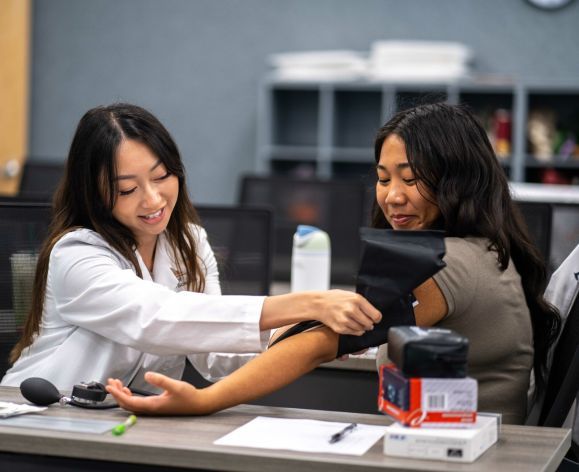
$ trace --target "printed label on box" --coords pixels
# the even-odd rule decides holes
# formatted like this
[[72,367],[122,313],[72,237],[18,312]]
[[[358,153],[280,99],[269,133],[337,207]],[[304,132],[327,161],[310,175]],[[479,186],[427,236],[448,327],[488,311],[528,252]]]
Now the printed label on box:
[[391,416],[405,425],[416,427],[424,426],[435,427],[461,425],[466,428],[476,421],[478,386],[476,380],[468,377],[464,378],[407,378],[394,367],[391,363],[380,368],[380,391],[378,401],[379,410]]
[[499,425],[497,416],[489,416],[479,415],[473,427],[468,429],[452,428],[410,428],[397,423],[388,427],[384,438],[384,454],[401,457],[409,457],[419,459],[441,460],[457,462],[471,462],[475,460],[497,441]]

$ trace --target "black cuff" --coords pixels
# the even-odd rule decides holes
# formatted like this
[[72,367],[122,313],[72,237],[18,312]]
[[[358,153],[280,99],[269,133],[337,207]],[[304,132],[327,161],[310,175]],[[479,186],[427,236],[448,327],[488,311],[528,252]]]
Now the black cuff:
[[415,320],[413,308],[413,296],[411,294],[400,298],[385,310],[381,321],[375,325],[373,331],[368,331],[360,336],[348,335],[340,335],[339,340],[338,349],[336,357],[357,352],[370,347],[378,346],[387,342],[389,329],[394,326],[411,325],[415,325]]
[[314,320],[306,320],[308,321],[303,321],[294,325],[288,329],[282,334],[274,341],[267,346],[270,348],[277,343],[294,335],[308,330],[315,327],[324,325],[320,321]]

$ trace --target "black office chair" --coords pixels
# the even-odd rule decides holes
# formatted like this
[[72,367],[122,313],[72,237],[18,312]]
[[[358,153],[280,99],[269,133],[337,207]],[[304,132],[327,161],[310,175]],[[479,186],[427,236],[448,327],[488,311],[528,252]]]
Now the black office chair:
[[54,192],[64,172],[64,162],[43,161],[31,159],[25,162],[18,196],[19,198],[34,201],[51,201]]
[[579,296],[575,301],[569,314],[554,353],[553,360],[539,423],[544,426],[560,427],[563,423],[579,390]]
[[[539,421],[539,426],[554,427],[561,427],[566,419],[573,404],[579,396],[579,297],[577,297],[571,309],[555,350],[544,400]],[[579,460],[579,444],[573,442],[567,458],[575,461]]]
[[553,205],[549,203],[525,201],[515,201],[521,211],[522,215],[526,222],[531,236],[543,256],[545,263],[549,264],[551,249],[551,236],[553,213]]
[[359,227],[367,224],[366,215],[367,198],[366,186],[359,180],[334,180],[304,179],[285,177],[244,176],[241,181],[239,202],[243,204],[256,205],[270,205],[274,212],[274,257],[273,268],[275,280],[290,280],[293,235],[299,224],[313,225],[327,232],[331,240],[331,279],[333,283],[354,285],[359,262]]
[[[273,216],[271,208],[242,206],[210,206],[196,205],[203,226],[207,232],[209,240],[216,257],[218,263],[222,293],[234,295],[268,295],[272,279],[273,239]],[[182,379],[200,388],[210,385],[196,370],[188,360]]]
[[[558,276],[557,283],[564,291],[554,295],[554,303],[559,304],[558,299],[563,306],[558,306],[565,321],[560,335],[554,350],[546,388],[539,415],[536,425],[550,427],[562,427],[571,410],[573,403],[579,400],[579,291],[575,280],[579,285],[579,245],[561,264],[562,271],[552,276]],[[579,445],[576,440],[579,425],[574,424],[574,440],[565,460],[559,470],[579,470]]]
[[267,208],[236,206],[196,206],[203,226],[207,231],[210,243],[218,261],[222,291],[225,294],[254,295],[268,295],[272,279],[273,229],[273,218],[271,209]]
[[46,236],[50,219],[50,205],[46,203],[40,203],[16,201],[1,201],[0,206],[0,379],[8,367],[8,354],[19,337],[19,331],[27,314],[32,294],[32,286],[39,247]]

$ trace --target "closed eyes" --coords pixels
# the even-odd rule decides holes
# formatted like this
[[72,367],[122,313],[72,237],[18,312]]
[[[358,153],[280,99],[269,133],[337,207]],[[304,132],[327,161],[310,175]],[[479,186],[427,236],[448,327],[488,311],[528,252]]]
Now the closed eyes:
[[[136,186],[132,188],[127,190],[119,190],[119,195],[124,196],[132,194],[137,188]],[[161,181],[165,180],[172,175],[169,171],[167,173],[161,176],[154,179],[152,180],[157,181]]]

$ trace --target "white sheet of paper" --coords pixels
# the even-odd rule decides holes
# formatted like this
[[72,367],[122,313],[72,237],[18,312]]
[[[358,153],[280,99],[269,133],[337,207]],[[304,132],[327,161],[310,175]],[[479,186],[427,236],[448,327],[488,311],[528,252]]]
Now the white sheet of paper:
[[356,455],[363,455],[379,439],[383,436],[386,430],[386,426],[380,426],[359,424],[353,431],[345,436],[341,441],[332,444],[328,443],[331,436],[346,427],[349,423],[330,422],[304,419],[286,419],[263,417],[257,417],[251,421],[215,441],[214,444],[257,448],[291,450],[295,451],[329,453]]
[[48,407],[42,407],[25,404],[21,404],[10,402],[6,402],[0,401],[0,418],[6,418],[19,415],[44,411]]

